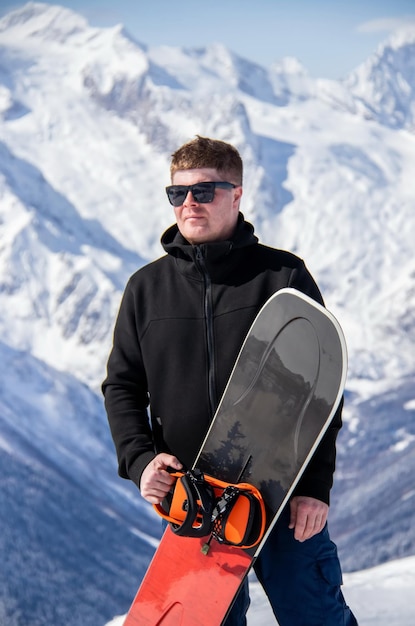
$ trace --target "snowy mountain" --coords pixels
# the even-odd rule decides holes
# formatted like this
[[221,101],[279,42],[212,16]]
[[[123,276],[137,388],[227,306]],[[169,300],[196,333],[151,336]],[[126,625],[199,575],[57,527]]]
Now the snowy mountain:
[[95,625],[127,610],[159,534],[159,525],[132,485],[117,478],[115,457],[100,394],[115,316],[125,282],[134,269],[162,254],[158,237],[174,218],[164,193],[171,151],[196,134],[215,136],[237,145],[246,164],[243,211],[264,243],[292,250],[303,257],[321,286],[327,305],[342,322],[348,342],[350,364],[344,427],[339,437],[338,462],[331,513],[331,532],[340,549],[345,569],[351,571],[414,554],[415,390],[415,259],[412,246],[415,234],[414,31],[398,31],[344,81],[313,80],[295,59],[282,59],[267,69],[241,58],[219,43],[200,49],[149,47],[134,40],[121,25],[106,29],[92,28],[81,16],[61,7],[31,2],[0,19],[0,350],[4,373],[0,383],[1,550],[0,623],[41,625],[52,622]]

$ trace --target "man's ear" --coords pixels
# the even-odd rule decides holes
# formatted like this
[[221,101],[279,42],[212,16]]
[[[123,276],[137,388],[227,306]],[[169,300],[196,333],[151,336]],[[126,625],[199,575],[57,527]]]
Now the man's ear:
[[234,189],[233,188],[234,198],[233,203],[239,211],[239,206],[243,192],[243,190],[242,186],[239,186]]

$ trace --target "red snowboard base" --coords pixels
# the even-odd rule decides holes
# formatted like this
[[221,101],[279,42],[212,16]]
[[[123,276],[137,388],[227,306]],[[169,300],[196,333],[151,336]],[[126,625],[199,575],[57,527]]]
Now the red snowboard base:
[[[176,536],[168,526],[165,532],[151,564],[144,578],[126,618],[123,626],[220,626],[224,615],[236,594],[251,564],[252,557],[242,549],[220,544],[213,540],[206,556],[201,549],[206,540]],[[200,611],[199,595],[210,598],[208,615]],[[220,585],[220,572],[226,580],[226,585]]]

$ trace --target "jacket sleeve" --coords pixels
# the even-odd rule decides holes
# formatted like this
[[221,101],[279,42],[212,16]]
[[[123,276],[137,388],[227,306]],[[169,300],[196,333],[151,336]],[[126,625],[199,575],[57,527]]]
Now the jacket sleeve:
[[[293,495],[299,495],[313,497],[322,501],[329,505],[330,501],[330,491],[333,484],[333,477],[335,469],[336,453],[336,443],[337,435],[342,425],[342,415],[343,399],[342,399],[330,425],[313,456],[295,490]],[[319,290],[314,280],[303,263],[301,266],[293,270],[289,286],[297,289],[324,305],[323,299]]]
[[142,471],[155,455],[153,436],[149,420],[147,409],[149,403],[145,370],[142,359],[136,321],[136,303],[130,280],[126,287],[114,329],[113,346],[107,363],[107,376],[102,385],[108,419],[118,458],[119,475],[124,478],[129,478],[139,486]]

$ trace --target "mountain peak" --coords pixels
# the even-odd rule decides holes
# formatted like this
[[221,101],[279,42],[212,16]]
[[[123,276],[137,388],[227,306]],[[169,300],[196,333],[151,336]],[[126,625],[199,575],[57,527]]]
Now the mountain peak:
[[415,112],[412,105],[415,95],[415,25],[409,25],[394,32],[370,57],[348,76],[344,83],[355,99],[358,111],[362,113],[367,117],[375,119],[384,125],[394,128],[404,128],[413,132],[415,125]]
[[403,26],[393,32],[387,40],[380,47],[381,49],[388,46],[394,49],[400,48],[409,45],[415,45],[415,23],[412,22],[405,26]]
[[28,38],[35,38],[62,43],[74,34],[84,31],[89,28],[87,21],[80,15],[69,9],[60,6],[34,2],[28,2],[24,6],[9,13],[0,20],[0,32],[6,31],[19,39]]
[[273,63],[271,67],[272,72],[276,74],[283,74],[300,75],[305,76],[309,73],[302,64],[296,57],[290,56],[286,56],[280,60]]

